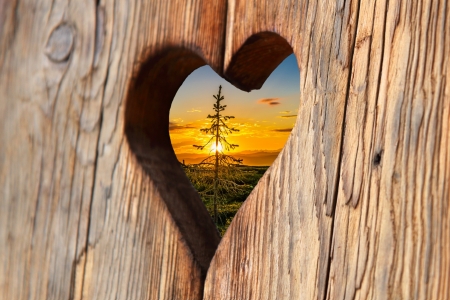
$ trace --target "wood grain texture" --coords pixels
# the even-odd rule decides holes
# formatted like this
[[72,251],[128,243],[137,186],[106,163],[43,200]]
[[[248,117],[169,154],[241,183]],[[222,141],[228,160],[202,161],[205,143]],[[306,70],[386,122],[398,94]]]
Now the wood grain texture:
[[[253,35],[265,31],[275,32],[285,39],[293,49],[300,66],[300,106],[296,125],[284,149],[237,214],[220,244],[209,270],[205,285],[205,299],[449,299],[450,257],[450,227],[449,92],[450,10],[446,1],[418,1],[414,3],[402,1],[254,1],[230,0],[229,4],[224,73],[228,74],[230,66]],[[250,67],[240,63],[241,68],[233,71],[235,78],[246,78],[251,71]]]
[[[52,1],[0,1],[0,42],[0,114],[1,118],[0,141],[0,299],[202,299],[204,277],[219,237],[204,207],[187,209],[191,214],[194,209],[199,222],[210,225],[192,235],[192,216],[183,220],[171,213],[163,186],[150,178],[149,171],[131,150],[124,131],[126,100],[133,83],[144,63],[164,49],[174,47],[188,49],[219,72],[223,63],[223,46],[226,14],[224,1]],[[201,203],[196,195],[190,202]]]
[[[346,127],[334,232],[333,261],[330,273],[330,298],[366,298],[446,299],[450,297],[450,169],[449,116],[450,92],[449,70],[450,37],[449,26],[450,8],[446,1],[382,2],[361,4],[361,11],[354,54],[352,76],[346,116]],[[365,24],[375,23],[371,28]],[[385,26],[376,26],[377,22]]]
[[[0,299],[221,299],[450,299],[450,78],[450,8],[446,0],[393,1],[181,0],[159,1],[85,1],[0,1]],[[173,96],[185,77],[197,67],[206,63],[242,90],[258,89],[276,65],[291,52],[296,55],[301,73],[299,110],[296,124],[282,152],[239,211],[207,268],[220,239],[199,199],[177,165],[167,132],[168,114]]]
[[[306,299],[325,298],[328,279],[329,260],[333,222],[332,217],[337,185],[347,86],[350,72],[351,41],[354,37],[355,3],[341,3],[342,7],[336,7],[337,3],[311,2],[289,2],[279,1],[274,4],[263,1],[231,1],[229,7],[224,74],[228,73],[228,64],[251,35],[263,31],[275,32],[289,43],[299,62],[301,80],[300,85],[301,96],[297,122],[282,152],[244,205],[246,213],[239,213],[230,228],[240,228],[225,235],[212,262],[206,282],[206,299],[272,299],[276,297],[288,299]],[[236,270],[229,280],[223,280],[226,270]],[[252,71],[248,68],[240,71],[247,74]],[[341,28],[343,23],[349,26]]]

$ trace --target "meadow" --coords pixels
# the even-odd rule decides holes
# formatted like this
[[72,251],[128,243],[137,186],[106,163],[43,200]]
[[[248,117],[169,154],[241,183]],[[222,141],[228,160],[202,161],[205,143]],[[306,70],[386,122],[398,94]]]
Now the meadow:
[[[233,192],[223,193],[218,204],[217,210],[218,214],[217,226],[219,233],[223,236],[240,207],[257,184],[259,180],[269,167],[267,166],[253,166],[242,165],[234,167],[233,173],[223,173],[228,175],[228,179],[232,180],[239,188],[233,190]],[[210,215],[213,216],[214,208],[211,193],[211,188],[212,180],[209,179],[211,173],[207,173],[204,175],[197,170],[189,169],[189,165],[188,168],[184,168],[189,179],[198,192]],[[239,176],[235,175],[239,172]]]

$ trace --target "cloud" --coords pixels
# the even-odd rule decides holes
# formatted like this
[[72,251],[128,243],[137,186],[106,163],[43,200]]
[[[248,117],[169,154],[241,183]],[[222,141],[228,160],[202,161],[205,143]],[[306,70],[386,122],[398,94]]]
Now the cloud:
[[282,114],[287,114],[291,112],[292,111],[282,111],[278,113]]
[[265,103],[273,101],[276,101],[280,99],[278,98],[262,98],[257,101],[260,103]]
[[296,115],[288,115],[278,116],[281,118],[294,118],[298,115],[294,114]]
[[293,128],[284,128],[280,129],[274,129],[271,131],[278,132],[291,132]]
[[193,141],[181,141],[183,142],[173,143],[172,142],[172,146],[174,149],[179,148],[186,146],[191,146],[193,149]]
[[201,110],[196,109],[192,109],[187,111],[188,113],[197,112],[201,112]]
[[175,131],[180,130],[193,129],[198,128],[192,125],[193,124],[181,125],[173,122],[169,122],[169,131]]
[[259,99],[257,102],[261,104],[266,104],[270,106],[280,105],[278,104],[280,104],[279,100],[281,99],[279,98],[261,98],[263,99]]

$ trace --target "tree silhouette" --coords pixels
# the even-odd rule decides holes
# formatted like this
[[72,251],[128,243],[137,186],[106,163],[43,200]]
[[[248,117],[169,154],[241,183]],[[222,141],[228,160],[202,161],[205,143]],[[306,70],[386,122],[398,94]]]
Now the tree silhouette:
[[209,152],[215,152],[196,165],[185,166],[185,170],[192,183],[197,187],[200,194],[203,198],[212,198],[213,202],[213,219],[217,225],[218,219],[217,205],[219,201],[224,202],[227,196],[237,195],[242,189],[247,187],[243,182],[244,174],[236,167],[242,164],[242,160],[226,154],[225,155],[224,150],[235,149],[238,145],[227,142],[226,136],[240,130],[228,126],[227,121],[235,117],[222,115],[227,106],[220,103],[225,99],[221,92],[222,87],[219,85],[219,90],[217,95],[213,95],[216,100],[213,106],[215,114],[212,115],[208,114],[207,118],[211,120],[211,127],[199,129],[200,131],[209,135],[209,140],[203,145],[192,145],[200,150],[205,149],[208,145],[212,145],[212,150]]

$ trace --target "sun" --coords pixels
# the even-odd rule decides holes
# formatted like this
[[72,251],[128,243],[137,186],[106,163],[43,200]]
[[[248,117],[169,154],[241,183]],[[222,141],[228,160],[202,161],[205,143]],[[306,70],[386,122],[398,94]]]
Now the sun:
[[[219,141],[217,148],[218,151],[221,152],[223,151],[223,148],[221,143]],[[211,151],[216,152],[216,145],[214,142],[211,146]]]

